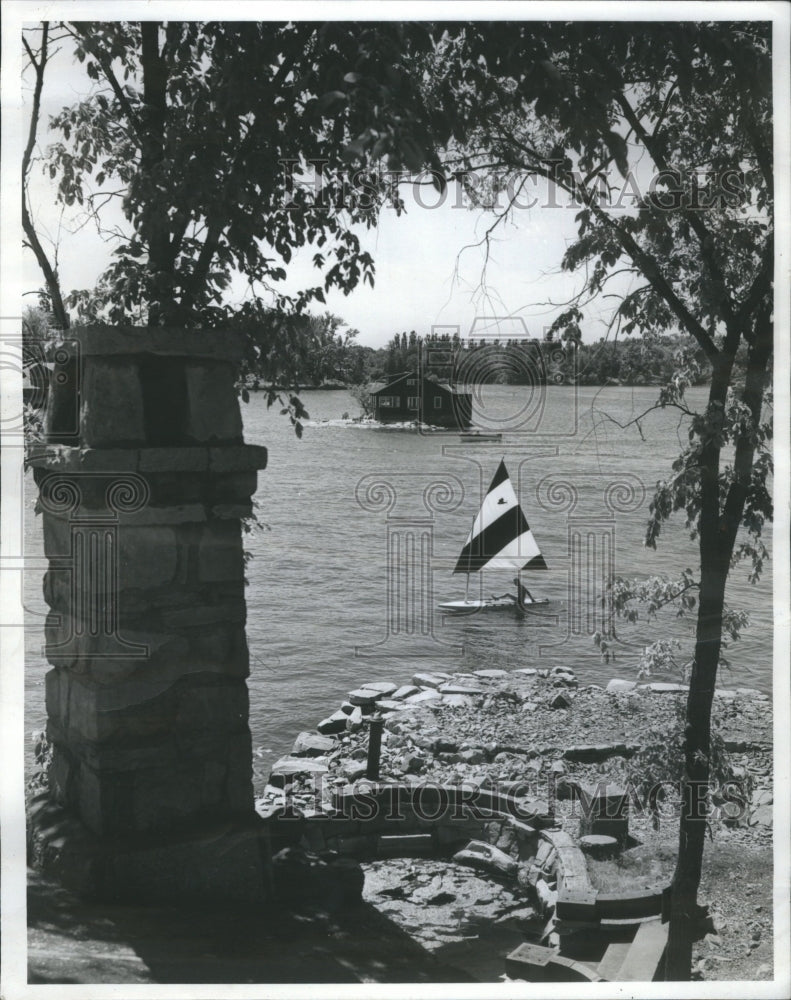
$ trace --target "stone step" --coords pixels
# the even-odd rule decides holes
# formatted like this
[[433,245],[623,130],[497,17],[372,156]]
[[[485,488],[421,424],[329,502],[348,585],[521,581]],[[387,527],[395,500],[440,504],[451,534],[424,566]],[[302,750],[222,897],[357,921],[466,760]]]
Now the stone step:
[[669,924],[651,920],[640,925],[623,963],[613,980],[619,982],[636,981],[653,981],[658,967],[663,957],[667,943]]
[[631,942],[614,942],[608,946],[597,968],[598,973],[604,980],[613,981],[616,977],[625,960],[627,954],[631,946]]

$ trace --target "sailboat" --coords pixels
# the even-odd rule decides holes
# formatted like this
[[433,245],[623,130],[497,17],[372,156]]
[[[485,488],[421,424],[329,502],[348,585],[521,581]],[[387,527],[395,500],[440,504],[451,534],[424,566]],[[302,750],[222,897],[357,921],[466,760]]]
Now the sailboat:
[[[506,607],[523,609],[549,603],[547,599],[535,599],[521,582],[521,571],[544,570],[548,568],[517,498],[504,462],[501,460],[464,545],[453,573],[466,575],[465,599],[441,603],[438,608],[447,613],[462,614],[490,608]],[[517,588],[517,596],[509,595],[487,599],[469,599],[469,582],[471,573],[479,572],[485,568],[515,570],[517,575],[513,582]]]

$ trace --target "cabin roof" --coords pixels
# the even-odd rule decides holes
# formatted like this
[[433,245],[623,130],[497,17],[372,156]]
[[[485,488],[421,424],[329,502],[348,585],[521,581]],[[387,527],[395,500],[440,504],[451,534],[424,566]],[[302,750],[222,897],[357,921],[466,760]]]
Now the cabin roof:
[[387,376],[385,381],[378,381],[373,384],[370,390],[370,395],[375,395],[381,392],[385,389],[391,388],[397,383],[407,378],[421,379],[421,383],[427,383],[433,388],[437,388],[447,393],[457,393],[465,391],[450,384],[446,381],[435,381],[424,376],[420,376],[416,371],[406,371]]

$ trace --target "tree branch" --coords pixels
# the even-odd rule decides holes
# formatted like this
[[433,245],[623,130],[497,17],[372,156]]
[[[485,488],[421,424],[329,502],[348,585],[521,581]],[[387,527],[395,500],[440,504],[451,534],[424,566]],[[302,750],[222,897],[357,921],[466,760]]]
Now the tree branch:
[[42,22],[42,41],[38,62],[35,58],[25,39],[23,40],[35,72],[35,81],[31,114],[28,136],[22,159],[22,224],[28,245],[34,254],[44,277],[56,326],[66,330],[69,326],[68,316],[63,301],[58,278],[55,270],[46,254],[33,224],[28,205],[28,193],[27,182],[33,150],[36,142],[45,69],[48,57],[48,44],[49,22]]

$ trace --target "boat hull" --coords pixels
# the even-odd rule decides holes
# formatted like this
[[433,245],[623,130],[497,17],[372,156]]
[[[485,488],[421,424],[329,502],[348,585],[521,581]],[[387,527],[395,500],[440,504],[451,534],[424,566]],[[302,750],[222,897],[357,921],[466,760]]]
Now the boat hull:
[[458,615],[470,614],[491,609],[511,609],[528,610],[534,607],[549,604],[549,599],[538,599],[520,606],[515,600],[501,599],[491,599],[489,600],[463,600],[440,603],[438,607],[443,613]]

